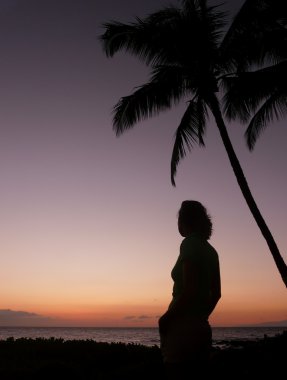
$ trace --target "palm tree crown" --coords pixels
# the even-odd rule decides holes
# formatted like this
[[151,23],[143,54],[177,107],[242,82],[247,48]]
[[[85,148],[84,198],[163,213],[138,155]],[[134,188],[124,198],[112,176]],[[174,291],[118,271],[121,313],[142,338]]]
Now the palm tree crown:
[[172,7],[167,7],[143,19],[137,18],[136,23],[126,24],[115,22],[105,24],[106,31],[102,38],[104,48],[107,55],[112,56],[118,51],[123,49],[138,57],[151,67],[151,73],[149,82],[139,87],[130,95],[122,98],[114,108],[114,128],[117,136],[132,127],[140,120],[156,115],[160,112],[170,108],[184,99],[188,99],[188,105],[177,130],[171,164],[171,176],[172,182],[175,186],[174,178],[179,161],[194,144],[204,145],[204,136],[207,112],[209,90],[217,92],[217,77],[220,72],[220,58],[218,52],[218,48],[222,35],[222,29],[225,24],[224,13],[219,11],[217,7],[208,7],[205,1],[182,1],[182,8]]
[[[266,11],[272,0],[247,0],[232,24],[227,33],[223,33],[226,26],[226,14],[217,7],[208,5],[206,0],[182,0],[179,7],[169,6],[144,18],[137,18],[134,23],[125,24],[118,22],[104,23],[105,33],[100,37],[107,57],[111,57],[121,49],[140,58],[150,69],[150,78],[147,83],[137,88],[131,95],[121,98],[114,108],[113,126],[116,134],[120,135],[141,120],[158,114],[183,100],[188,104],[176,131],[171,161],[171,181],[174,186],[178,163],[195,144],[203,146],[208,114],[211,113],[214,117],[230,162],[242,193],[269,247],[282,278],[287,288],[287,267],[282,258],[275,242],[256,204],[228,135],[223,116],[222,108],[226,110],[227,116],[231,118],[240,116],[245,122],[262,101],[266,103],[254,118],[252,131],[248,133],[250,142],[255,141],[261,127],[270,119],[271,112],[284,112],[282,90],[278,98],[279,78],[275,87],[274,82],[274,75],[278,75],[279,65],[275,71],[269,67],[254,74],[246,71],[253,65],[268,61],[277,63],[279,58],[286,53],[282,47],[282,42],[274,43],[274,34],[283,40],[282,21],[278,24],[278,9],[273,7],[271,22],[266,16]],[[254,83],[259,83],[261,76],[269,78],[261,90],[253,89],[245,90],[250,74]],[[220,88],[228,88],[223,102],[219,100]],[[263,48],[256,45],[264,40]],[[280,69],[285,70],[287,65],[283,65]],[[252,38],[247,38],[252,31]]]

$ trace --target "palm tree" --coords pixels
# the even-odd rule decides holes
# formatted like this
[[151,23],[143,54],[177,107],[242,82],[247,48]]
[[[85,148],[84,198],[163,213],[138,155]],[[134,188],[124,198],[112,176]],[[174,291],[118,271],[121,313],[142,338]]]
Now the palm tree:
[[[135,90],[131,95],[121,98],[114,108],[113,127],[118,136],[134,126],[139,121],[158,114],[183,100],[188,100],[188,104],[175,134],[175,141],[171,161],[171,182],[175,187],[175,176],[179,162],[195,144],[204,145],[204,139],[208,115],[209,111],[214,117],[230,162],[242,193],[252,214],[266,241],[285,285],[287,288],[287,267],[269,230],[255,202],[238,159],[229,138],[223,116],[219,87],[226,76],[230,75],[230,70],[234,68],[232,57],[229,53],[232,49],[231,36],[228,43],[224,42],[223,34],[226,23],[225,13],[221,12],[218,6],[209,6],[206,0],[181,0],[181,7],[169,6],[144,18],[137,18],[134,23],[126,24],[114,21],[104,24],[105,33],[100,37],[107,57],[111,57],[120,50],[124,50],[140,58],[151,70],[150,81]],[[225,48],[230,44],[230,49]]]

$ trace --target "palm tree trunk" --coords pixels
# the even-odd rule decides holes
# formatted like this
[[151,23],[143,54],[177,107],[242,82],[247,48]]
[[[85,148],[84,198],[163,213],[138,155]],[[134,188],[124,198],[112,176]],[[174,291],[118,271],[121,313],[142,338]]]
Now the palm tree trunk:
[[246,179],[238,159],[232,145],[224,122],[218,100],[215,94],[211,93],[209,99],[209,106],[215,118],[217,126],[220,132],[221,137],[227,153],[238,183],[243,195],[250,210],[258,226],[268,245],[276,265],[286,287],[287,287],[287,267],[282,257],[274,239],[259,210],[253,197]]

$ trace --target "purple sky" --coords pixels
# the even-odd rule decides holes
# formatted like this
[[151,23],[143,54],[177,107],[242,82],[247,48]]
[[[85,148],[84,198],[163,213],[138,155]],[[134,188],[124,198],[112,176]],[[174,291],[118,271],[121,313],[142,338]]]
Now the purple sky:
[[[166,1],[116,0],[9,0],[0,2],[0,146],[1,197],[0,246],[1,257],[0,276],[0,310],[18,310],[66,320],[73,317],[79,323],[107,323],[120,325],[132,315],[148,315],[152,324],[170,301],[172,285],[170,271],[177,257],[181,239],[176,230],[176,215],[182,199],[196,199],[205,204],[214,220],[214,235],[211,242],[219,252],[222,271],[223,297],[214,316],[214,323],[221,324],[249,323],[259,321],[287,319],[286,291],[266,245],[242,197],[213,121],[209,124],[205,150],[197,148],[179,165],[176,189],[170,185],[169,166],[174,134],[185,105],[138,125],[119,139],[113,134],[111,110],[120,97],[129,94],[135,86],[143,84],[147,78],[146,68],[133,57],[122,54],[108,60],[103,53],[97,37],[103,32],[101,24],[111,19],[130,21],[135,15],[142,16],[159,8]],[[271,125],[260,139],[253,153],[248,152],[243,137],[245,127],[235,124],[230,125],[230,135],[254,195],[286,261],[287,257],[286,222],[287,207],[285,197],[287,192],[286,167],[286,129],[284,121]],[[239,6],[239,1],[227,1],[227,7],[234,9]]]

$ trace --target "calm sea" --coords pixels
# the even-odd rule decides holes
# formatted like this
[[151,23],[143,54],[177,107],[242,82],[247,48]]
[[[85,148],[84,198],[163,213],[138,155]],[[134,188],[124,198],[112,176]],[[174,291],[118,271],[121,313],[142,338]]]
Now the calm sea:
[[[98,328],[60,327],[0,327],[0,340],[5,340],[10,337],[19,338],[53,338],[61,338],[65,340],[94,340],[100,342],[116,342],[140,344],[148,346],[159,345],[159,334],[157,328]],[[226,341],[243,340],[256,340],[261,339],[265,336],[271,337],[281,333],[287,331],[287,327],[213,327],[213,342],[214,346],[222,347],[226,346]]]

